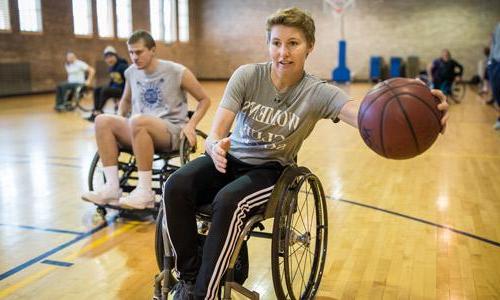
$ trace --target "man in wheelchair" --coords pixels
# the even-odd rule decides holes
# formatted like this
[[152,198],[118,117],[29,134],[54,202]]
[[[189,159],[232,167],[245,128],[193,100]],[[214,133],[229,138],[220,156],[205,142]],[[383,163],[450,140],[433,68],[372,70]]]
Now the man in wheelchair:
[[428,68],[428,76],[430,76],[429,80],[433,83],[433,87],[436,89],[440,89],[445,95],[451,95],[452,91],[452,84],[455,82],[460,81],[463,73],[463,66],[451,57],[451,52],[447,49],[443,49],[440,58],[435,59],[432,64]]
[[[175,151],[179,146],[181,134],[186,136],[190,143],[194,143],[196,138],[195,128],[206,112],[210,104],[209,98],[191,71],[182,65],[169,61],[156,58],[156,43],[147,31],[135,31],[127,41],[130,57],[133,63],[125,72],[126,82],[119,108],[119,115],[100,114],[95,121],[95,128],[98,150],[103,166],[106,183],[99,189],[82,194],[82,199],[100,205],[113,204],[128,208],[142,209],[154,206],[155,194],[152,190],[152,163],[154,151]],[[132,149],[135,156],[138,169],[138,178],[137,187],[129,194],[122,197],[122,191],[119,185],[117,160],[120,148]],[[192,117],[188,119],[188,110],[186,92],[190,93],[198,102],[197,108]],[[126,118],[130,112],[132,117]]]
[[54,109],[59,112],[66,110],[69,101],[75,92],[79,87],[85,88],[87,86],[91,86],[95,73],[94,67],[93,68],[83,61],[78,59],[75,53],[69,50],[66,54],[65,68],[68,75],[67,81],[59,84],[56,89],[56,98],[55,105]]
[[[307,56],[312,52],[315,41],[315,25],[310,15],[297,8],[280,10],[267,19],[267,40],[271,62],[245,65],[238,68],[230,78],[214,120],[205,148],[208,154],[190,162],[171,175],[164,185],[163,197],[166,221],[166,231],[175,256],[174,267],[180,279],[173,299],[214,299],[229,262],[233,250],[247,220],[268,202],[276,182],[286,166],[293,164],[300,147],[320,119],[341,120],[357,128],[358,103],[352,100],[340,89],[305,72],[304,67]],[[210,203],[212,208],[211,226],[203,248],[202,258],[198,256],[196,244],[197,240],[196,211],[198,207]],[[439,91],[432,92],[443,101],[438,107],[442,110],[446,110],[445,96]],[[236,120],[232,134],[228,138],[229,130]]]

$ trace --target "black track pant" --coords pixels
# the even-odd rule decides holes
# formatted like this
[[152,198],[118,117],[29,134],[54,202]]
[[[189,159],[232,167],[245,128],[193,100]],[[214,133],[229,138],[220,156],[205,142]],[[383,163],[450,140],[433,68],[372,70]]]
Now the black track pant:
[[[246,164],[229,155],[226,174],[221,173],[216,170],[210,157],[204,156],[189,163],[170,176],[164,186],[163,200],[165,207],[168,234],[173,247],[175,258],[175,266],[182,280],[195,282],[195,293],[197,299],[214,299],[222,277],[228,266],[230,257],[238,239],[242,232],[246,220],[268,201],[275,183],[283,171],[283,167],[278,163],[273,162],[258,166]],[[195,207],[212,202],[213,211],[211,227],[204,245],[202,262],[197,255],[197,227],[195,219]]]
[[94,90],[94,111],[98,111],[102,112],[103,108],[105,105],[106,101],[110,98],[117,98],[117,99],[121,98],[122,94],[122,89],[104,86],[105,87],[99,87],[95,89]]

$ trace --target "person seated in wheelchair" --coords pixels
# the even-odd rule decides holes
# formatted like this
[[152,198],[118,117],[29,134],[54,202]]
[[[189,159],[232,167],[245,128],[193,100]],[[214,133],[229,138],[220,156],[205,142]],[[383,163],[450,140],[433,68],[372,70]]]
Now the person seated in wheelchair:
[[[179,276],[174,299],[214,299],[229,262],[232,252],[247,220],[267,203],[275,184],[285,167],[294,163],[295,158],[305,139],[309,136],[317,122],[322,119],[341,120],[356,128],[359,103],[350,99],[341,89],[304,71],[304,65],[308,56],[314,50],[315,36],[315,25],[310,15],[297,7],[277,11],[267,19],[267,39],[270,62],[243,65],[234,72],[229,81],[215,116],[211,130],[206,142],[206,156],[202,156],[188,163],[171,175],[164,185],[163,201],[167,234],[172,246],[176,272]],[[196,245],[197,241],[196,212],[197,207],[211,203],[212,209],[211,225],[203,249],[202,258],[198,256]],[[432,90],[443,102],[437,107],[442,110],[447,110],[446,98],[440,91]],[[231,136],[227,137],[234,121],[235,125]],[[441,122],[446,123],[447,115]]]
[[451,57],[451,52],[447,49],[443,49],[440,58],[435,59],[432,64],[428,68],[428,73],[429,79],[432,83],[434,88],[439,89],[446,95],[451,95],[452,89],[452,83],[461,81],[461,79],[463,72],[463,66]]
[[[100,205],[113,204],[128,208],[139,209],[154,207],[155,194],[152,189],[152,163],[154,151],[173,151],[178,149],[182,133],[192,145],[196,140],[195,128],[206,112],[210,104],[210,100],[200,84],[191,71],[182,65],[174,62],[156,58],[156,44],[151,35],[145,31],[135,31],[127,41],[128,50],[133,63],[125,72],[126,82],[119,108],[119,115],[100,114],[95,121],[95,128],[98,150],[103,166],[106,182],[99,190],[84,193],[81,199]],[[135,156],[138,169],[138,180],[137,187],[129,194],[122,197],[122,190],[119,186],[117,160],[120,148],[132,149]],[[186,92],[192,95],[198,102],[196,110],[189,119]],[[131,117],[127,117],[130,111]]]
[[94,108],[91,114],[87,119],[92,122],[94,121],[96,116],[103,113],[103,109],[108,99],[113,98],[117,99],[121,98],[125,85],[125,71],[128,67],[128,62],[119,56],[115,48],[111,46],[107,46],[104,50],[104,59],[109,68],[110,81],[108,85],[99,87],[94,90]]
[[66,104],[71,98],[77,88],[83,86],[91,86],[95,73],[94,67],[93,68],[83,61],[78,59],[74,52],[68,51],[66,54],[65,68],[68,75],[67,81],[63,82],[57,85],[56,92],[55,111],[61,111],[66,110]]

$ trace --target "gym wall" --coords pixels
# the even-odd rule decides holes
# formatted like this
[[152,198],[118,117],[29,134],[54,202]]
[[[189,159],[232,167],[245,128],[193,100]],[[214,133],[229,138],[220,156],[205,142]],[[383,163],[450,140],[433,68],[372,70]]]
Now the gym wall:
[[[406,58],[411,55],[419,56],[422,70],[434,57],[439,57],[441,48],[449,48],[453,57],[465,66],[465,80],[476,73],[478,60],[483,59],[482,48],[489,44],[490,35],[496,22],[500,22],[500,0],[444,0],[440,1],[422,0],[357,0],[355,6],[348,11],[344,17],[347,46],[347,62],[355,80],[364,80],[368,78],[370,55],[383,56],[387,62],[392,55]],[[295,6],[310,10],[316,22],[316,41],[315,49],[307,61],[306,68],[309,72],[326,79],[330,78],[331,71],[337,64],[337,44],[340,37],[339,20],[333,17],[330,11],[324,9],[323,2],[319,0],[190,0],[190,43],[158,44],[158,57],[179,62],[189,67],[200,79],[227,79],[237,67],[243,64],[268,60],[265,32],[265,22],[268,15],[280,8]],[[128,59],[125,39],[98,38],[96,31],[97,25],[95,0],[93,4],[94,33],[93,37],[76,37],[73,32],[71,0],[42,0],[43,33],[20,33],[17,13],[17,1],[9,0],[12,31],[0,33],[0,76],[0,95],[52,91],[57,83],[66,79],[66,73],[63,65],[66,51],[71,50],[80,58],[100,70],[98,78],[100,84],[106,81],[105,67],[103,63],[102,52],[106,45],[114,45],[120,55]],[[133,29],[149,29],[149,0],[133,0]]]

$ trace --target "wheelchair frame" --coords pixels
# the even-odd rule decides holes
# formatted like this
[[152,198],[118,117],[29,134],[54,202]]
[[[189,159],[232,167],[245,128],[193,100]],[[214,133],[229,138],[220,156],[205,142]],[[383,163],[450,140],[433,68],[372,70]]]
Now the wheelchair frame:
[[92,110],[93,106],[89,106],[89,107],[83,105],[81,102],[85,95],[88,91],[88,87],[84,85],[81,85],[77,87],[72,91],[68,91],[66,95],[65,96],[66,102],[68,105],[68,109],[69,111],[73,111],[74,109],[78,108],[84,112],[88,112]]
[[[168,152],[159,152],[154,155],[152,172],[153,178],[153,182],[159,182],[158,187],[152,187],[156,195],[161,195],[162,191],[162,185],[170,175],[193,158],[191,156],[197,152],[197,148],[201,145],[190,146],[187,138],[182,138],[180,144],[179,150]],[[138,170],[136,165],[135,158],[131,150],[122,149],[119,153],[119,158],[124,153],[129,157],[124,161],[118,160],[119,180],[119,184],[124,193],[130,193],[136,186],[129,181],[138,181],[137,172]],[[151,215],[156,219],[160,206],[160,202],[156,201],[154,207],[141,210],[137,209],[128,209],[113,205],[97,205],[96,212],[103,220],[107,214],[107,209],[114,209],[118,211],[120,217],[130,218],[134,218]],[[96,152],[92,161],[88,176],[88,187],[91,192],[96,188],[95,176],[99,167],[100,157],[98,152]],[[207,134],[200,130],[196,129],[196,133],[197,137],[202,139],[203,141],[197,141],[198,143],[202,142],[207,138]],[[163,162],[161,168],[154,168],[155,163],[160,161]],[[170,163],[174,158],[179,158],[178,164]],[[107,181],[102,173],[102,178],[104,183]]]
[[[238,240],[225,275],[224,290],[223,295],[219,294],[220,299],[229,300],[233,290],[250,299],[259,299],[259,294],[246,288],[234,280],[234,267],[243,242],[251,236],[258,236],[271,237],[271,262],[273,283],[277,299],[312,299],[316,295],[323,273],[327,250],[328,222],[326,204],[326,198],[320,180],[309,169],[293,165],[286,168],[278,180],[267,204],[261,211],[249,218],[245,225],[242,233]],[[155,239],[155,247],[158,266],[161,272],[155,276],[154,300],[166,300],[177,278],[172,274],[174,259],[165,229],[166,224],[163,207],[158,215]],[[292,255],[303,247],[303,255],[308,252],[311,268],[305,283],[302,271],[306,272],[305,267],[301,270],[302,284],[297,294],[295,280],[299,269],[292,270],[290,264],[292,260],[288,255]],[[309,204],[308,200],[313,201],[315,222],[314,227],[316,231],[297,232],[297,222],[292,224],[297,213],[301,214],[304,205]],[[253,233],[255,227],[264,228],[260,222],[274,217],[272,233]],[[197,218],[199,222],[205,222],[210,219],[211,209],[210,204],[199,208],[197,212]],[[308,195],[312,191],[312,200],[307,197],[301,207],[298,200],[303,193]],[[313,252],[309,251],[309,247],[314,240]],[[306,191],[300,191],[306,183]],[[299,248],[293,249],[294,245],[299,245]]]

